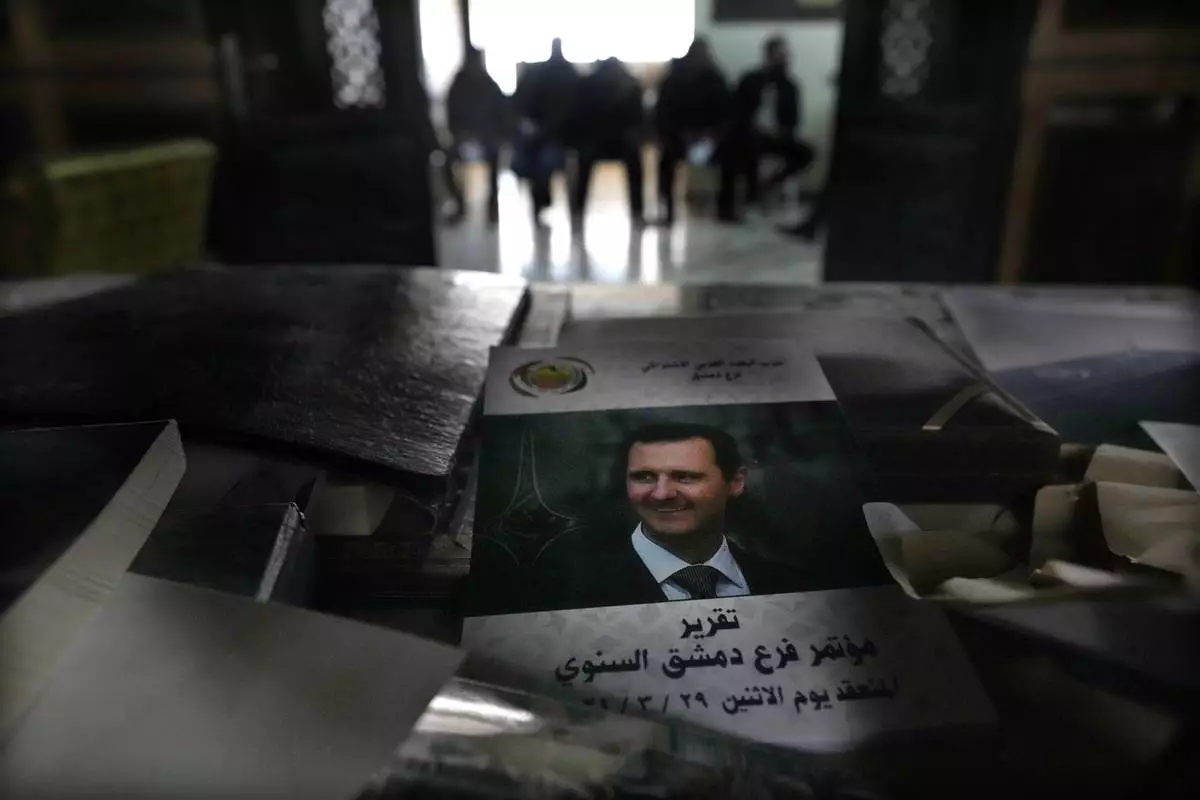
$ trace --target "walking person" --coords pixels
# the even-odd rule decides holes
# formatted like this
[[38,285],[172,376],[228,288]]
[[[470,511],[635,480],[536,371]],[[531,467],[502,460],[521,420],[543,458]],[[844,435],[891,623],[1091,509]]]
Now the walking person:
[[455,170],[462,160],[464,145],[473,143],[481,147],[489,172],[489,191],[487,205],[488,223],[495,224],[498,219],[498,176],[500,148],[507,137],[509,108],[507,97],[486,70],[483,51],[469,46],[462,65],[454,77],[447,93],[447,115],[451,141],[445,152],[446,181],[458,207],[454,218],[461,219],[466,211],[462,188]]
[[552,43],[550,59],[528,65],[518,82],[513,101],[518,120],[518,129],[513,168],[518,175],[527,179],[531,187],[535,225],[542,225],[541,215],[551,202],[550,185],[554,173],[564,168],[567,137],[580,77],[575,68],[563,55],[561,39],[555,38]]

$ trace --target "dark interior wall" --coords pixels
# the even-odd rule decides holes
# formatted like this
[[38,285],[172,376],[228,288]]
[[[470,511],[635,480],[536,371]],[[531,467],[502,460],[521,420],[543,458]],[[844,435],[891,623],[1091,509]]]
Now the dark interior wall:
[[209,252],[230,261],[373,262],[435,265],[428,166],[431,132],[421,76],[421,54],[416,0],[374,0],[379,56],[387,90],[382,106],[336,108],[324,0],[4,0],[0,44],[0,171],[33,152],[47,155],[137,144],[193,135],[216,141],[220,155],[214,185]]
[[1139,108],[1132,102],[1125,115],[1106,124],[1068,123],[1054,125],[1045,133],[1042,160],[1031,223],[1026,279],[1041,282],[1150,283],[1163,279],[1164,266],[1171,261],[1179,230],[1186,225],[1187,208],[1181,201],[1180,176],[1185,175],[1196,137],[1196,120],[1183,117],[1165,122],[1155,117],[1152,108]]
[[1167,28],[1200,26],[1200,5],[1193,0],[1104,0],[1074,0],[1064,5],[1063,24],[1065,29],[1125,29],[1139,27],[1152,27]]
[[376,10],[379,17],[383,67],[387,80],[386,94],[388,108],[407,119],[411,119],[414,133],[424,134],[424,129],[428,124],[428,100],[422,79],[423,61],[417,0],[376,0]]
[[1122,4],[1106,0],[1042,0],[1022,76],[1021,123],[1009,194],[999,272],[1003,281],[1130,283],[1177,283],[1195,279],[1200,239],[1200,40],[1200,3],[1166,0]]
[[14,0],[4,3],[0,31],[0,117],[9,122],[0,136],[0,160],[5,168],[24,155],[35,152],[48,154],[130,144],[180,136],[212,136],[216,130],[220,100],[214,53],[206,40],[203,4],[198,0],[124,0],[100,3],[88,0]]
[[329,49],[324,0],[271,0],[259,4],[210,0],[210,37],[236,37],[245,87],[245,113],[229,117],[223,133],[210,240],[217,256],[231,263],[377,263],[435,265],[432,204],[428,171],[432,132],[421,77],[421,53],[415,0],[374,0],[379,63],[384,91],[380,102],[340,107]]
[[232,0],[205,0],[207,38],[221,48],[223,41],[234,41],[237,48],[231,53],[226,51],[222,57],[229,61],[222,67],[237,70],[245,93],[244,101],[254,116],[266,116],[315,114],[333,112],[330,84],[330,64],[322,16],[323,0],[259,0],[249,3]]
[[166,33],[200,35],[203,31],[203,16],[200,3],[193,0],[121,0],[117,2],[98,3],[85,0],[39,0],[46,31],[56,38],[131,36],[152,36]]

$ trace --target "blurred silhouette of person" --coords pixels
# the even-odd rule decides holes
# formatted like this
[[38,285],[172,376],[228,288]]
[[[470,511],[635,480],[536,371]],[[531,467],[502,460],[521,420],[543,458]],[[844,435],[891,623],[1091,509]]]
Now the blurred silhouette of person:
[[[827,224],[831,186],[837,172],[832,162],[824,182],[813,199],[806,217],[795,224],[782,226],[778,229],[784,233],[808,242],[813,242]],[[835,92],[838,90],[839,76],[835,73],[829,77],[829,82]]]
[[466,210],[462,189],[454,170],[461,160],[463,144],[475,143],[482,149],[489,171],[488,221],[494,224],[498,218],[498,171],[499,151],[508,131],[508,99],[495,81],[486,70],[483,51],[468,46],[462,65],[454,77],[447,93],[447,113],[451,142],[446,149],[444,166],[447,185],[457,205],[456,218],[461,219]]
[[669,225],[674,222],[674,181],[679,162],[694,148],[712,151],[720,140],[729,115],[731,95],[725,76],[713,60],[708,42],[702,38],[696,38],[685,55],[670,62],[660,85],[655,110],[655,125],[660,149],[657,179],[657,192],[661,210],[659,223]]
[[[729,134],[723,143],[721,184],[718,199],[718,217],[727,221],[736,220],[735,196],[738,177],[744,177],[746,184],[747,203],[758,203],[762,190],[774,188],[809,165],[814,155],[812,147],[800,140],[796,134],[800,124],[801,101],[799,88],[788,74],[790,55],[785,40],[774,35],[764,43],[764,64],[741,77],[735,93]],[[770,154],[782,158],[784,164],[760,186],[759,169],[762,156]]]
[[569,141],[578,151],[578,165],[572,209],[575,219],[581,218],[586,208],[592,173],[597,162],[610,159],[621,161],[625,167],[631,216],[635,225],[642,224],[644,208],[642,145],[644,129],[644,113],[641,83],[618,58],[610,57],[598,63],[594,71],[581,79],[576,95]]
[[514,156],[514,172],[528,179],[531,186],[535,223],[541,225],[541,213],[550,205],[550,182],[554,172],[563,169],[565,162],[565,147],[580,76],[573,65],[563,57],[561,38],[552,40],[551,56],[547,61],[528,64],[518,82],[513,101],[518,120],[518,135]]

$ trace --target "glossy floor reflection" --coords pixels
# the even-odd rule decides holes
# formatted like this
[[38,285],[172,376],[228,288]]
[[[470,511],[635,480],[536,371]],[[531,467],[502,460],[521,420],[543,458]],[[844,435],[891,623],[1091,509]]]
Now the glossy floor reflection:
[[[623,170],[617,163],[602,164],[594,174],[590,205],[581,230],[573,233],[566,202],[566,188],[560,178],[553,187],[554,204],[544,215],[545,227],[534,229],[527,191],[511,172],[503,172],[500,181],[500,222],[489,227],[484,219],[485,175],[481,165],[470,164],[462,171],[470,210],[461,224],[439,228],[439,262],[444,267],[493,271],[541,281],[583,281],[618,284],[720,282],[812,284],[820,280],[823,243],[805,243],[777,232],[774,225],[795,220],[801,212],[793,207],[768,216],[752,215],[741,225],[718,224],[710,209],[682,210],[673,229],[648,226],[640,230],[630,225]],[[654,214],[652,177],[646,184],[647,211]],[[653,160],[647,159],[647,176],[653,175]]]

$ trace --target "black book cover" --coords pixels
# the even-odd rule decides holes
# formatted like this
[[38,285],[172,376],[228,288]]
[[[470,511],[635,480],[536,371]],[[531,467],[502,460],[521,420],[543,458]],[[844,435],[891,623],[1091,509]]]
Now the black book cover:
[[172,416],[185,429],[304,447],[406,473],[411,484],[442,492],[485,378],[488,349],[509,340],[527,301],[524,284],[490,274],[368,266],[193,269],[150,279],[130,287],[0,319],[0,419],[84,421]]

